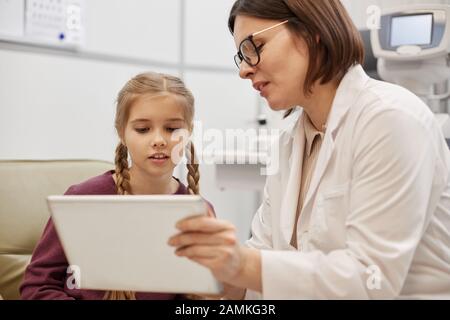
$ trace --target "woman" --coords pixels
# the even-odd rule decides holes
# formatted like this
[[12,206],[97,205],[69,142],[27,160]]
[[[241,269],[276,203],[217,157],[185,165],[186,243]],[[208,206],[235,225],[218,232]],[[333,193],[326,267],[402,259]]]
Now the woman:
[[[168,242],[178,248],[176,253],[210,268],[216,277],[227,285],[227,298],[306,299],[450,298],[450,156],[443,136],[431,112],[421,100],[403,88],[371,79],[362,71],[363,45],[358,32],[339,0],[237,0],[230,13],[229,26],[238,49],[235,59],[241,78],[250,80],[273,110],[285,110],[298,118],[293,128],[288,128],[280,138],[280,170],[276,175],[268,177],[263,202],[253,221],[251,238],[244,247],[237,244],[234,228],[229,222],[203,218],[181,221],[177,226],[181,232]],[[295,106],[301,106],[300,110],[291,112]]]

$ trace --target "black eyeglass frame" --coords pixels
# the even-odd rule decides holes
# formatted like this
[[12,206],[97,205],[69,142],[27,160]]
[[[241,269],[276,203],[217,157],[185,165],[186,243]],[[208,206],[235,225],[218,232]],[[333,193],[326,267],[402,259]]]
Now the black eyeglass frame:
[[[253,41],[254,36],[258,35],[266,31],[268,31],[282,25],[286,24],[290,20],[284,20],[284,21],[262,30],[254,33],[250,35],[241,41],[238,52],[237,53],[234,57],[234,61],[239,70],[243,60],[244,61],[248,64],[248,65],[253,67],[257,66],[260,62],[261,59],[260,54],[261,49],[263,45],[257,46],[256,45]],[[257,55],[257,59],[256,63],[252,63],[252,62],[248,60],[244,54],[242,54],[242,49],[243,45],[247,42],[251,42],[250,43],[253,47]]]

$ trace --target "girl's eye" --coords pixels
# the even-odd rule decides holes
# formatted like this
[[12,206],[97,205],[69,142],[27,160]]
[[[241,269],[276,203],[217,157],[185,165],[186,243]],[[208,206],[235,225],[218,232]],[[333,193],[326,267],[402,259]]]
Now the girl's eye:
[[148,132],[149,130],[149,128],[135,128],[135,131],[138,133],[143,134]]
[[166,128],[167,131],[172,132],[173,132],[180,129],[181,128]]

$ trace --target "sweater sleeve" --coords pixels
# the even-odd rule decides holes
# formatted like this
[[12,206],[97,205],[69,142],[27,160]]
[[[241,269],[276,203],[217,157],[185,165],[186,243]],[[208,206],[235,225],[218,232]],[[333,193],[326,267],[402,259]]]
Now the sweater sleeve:
[[[51,218],[50,218],[44,230],[44,232],[33,253],[31,261],[26,269],[23,281],[20,288],[21,298],[25,300],[74,300],[74,298],[68,295],[64,290],[67,271],[68,263],[56,231],[55,227]],[[74,194],[72,187],[64,194]]]

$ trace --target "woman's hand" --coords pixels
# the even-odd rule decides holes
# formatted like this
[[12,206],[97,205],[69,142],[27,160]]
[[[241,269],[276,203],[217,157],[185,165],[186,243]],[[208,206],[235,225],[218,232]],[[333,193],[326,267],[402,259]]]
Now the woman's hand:
[[236,280],[244,268],[246,256],[245,251],[239,244],[236,235],[236,229],[231,223],[221,220],[215,219],[208,217],[202,216],[200,217],[188,218],[177,223],[176,227],[180,230],[180,233],[169,239],[169,245],[176,247],[176,254],[181,257],[186,257],[210,269],[215,277],[221,282],[233,284]]
[[176,226],[180,233],[170,238],[168,242],[170,246],[177,247],[176,254],[181,257],[186,257],[210,269],[213,274],[217,279],[225,284],[225,288],[235,287],[231,296],[235,298],[242,298],[245,294],[245,289],[240,291],[236,288],[247,288],[255,291],[262,292],[261,267],[261,254],[259,250],[244,247],[239,245],[236,235],[236,228],[230,222],[203,216],[198,217],[188,218],[178,222]]

